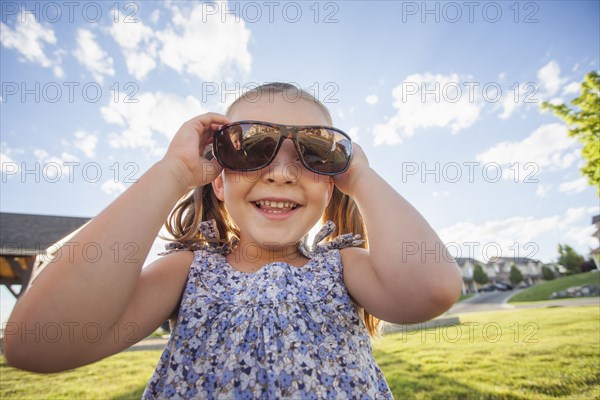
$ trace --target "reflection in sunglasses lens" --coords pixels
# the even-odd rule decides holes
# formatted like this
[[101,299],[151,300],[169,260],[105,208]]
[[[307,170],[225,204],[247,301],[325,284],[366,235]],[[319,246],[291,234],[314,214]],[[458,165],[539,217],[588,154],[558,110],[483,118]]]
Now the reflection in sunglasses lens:
[[[246,171],[260,169],[266,167],[274,158],[281,135],[281,128],[264,124],[241,123],[226,127],[217,134],[215,142],[218,157],[223,165],[231,170]],[[349,163],[351,152],[351,141],[344,135],[334,130],[318,127],[298,129],[297,136],[297,147],[304,165],[309,169],[317,173],[332,174],[340,173],[346,169]]]

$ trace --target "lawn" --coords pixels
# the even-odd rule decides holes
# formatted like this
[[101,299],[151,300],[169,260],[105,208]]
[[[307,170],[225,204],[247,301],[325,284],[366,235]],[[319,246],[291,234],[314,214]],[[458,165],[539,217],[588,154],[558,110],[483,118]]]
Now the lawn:
[[467,294],[461,294],[458,300],[458,302],[464,301],[474,296],[476,294],[474,293],[471,293]]
[[160,357],[161,351],[134,351],[122,352],[96,363],[73,370],[54,374],[38,374],[21,371],[7,366],[5,358],[1,356],[0,367],[0,399],[75,399],[79,400],[122,399],[140,399],[144,389],[147,384]]
[[397,399],[600,399],[600,309],[596,306],[581,306],[512,310],[464,314],[460,316],[461,325],[417,332],[401,332],[389,335],[375,345],[374,353]]
[[600,284],[600,274],[597,270],[590,272],[572,275],[553,280],[531,287],[523,291],[512,297],[509,301],[511,303],[516,302],[539,301],[548,300],[552,293],[567,289],[572,286],[589,285],[593,284],[598,285]]
[[[597,306],[579,306],[513,310],[464,314],[460,316],[462,325],[418,332],[400,332],[388,335],[374,343],[374,353],[397,399],[600,399],[600,314]],[[152,373],[161,352],[156,350],[123,352],[94,364],[64,373],[45,375],[23,372],[7,366],[3,358],[0,363],[0,399],[139,399]]]

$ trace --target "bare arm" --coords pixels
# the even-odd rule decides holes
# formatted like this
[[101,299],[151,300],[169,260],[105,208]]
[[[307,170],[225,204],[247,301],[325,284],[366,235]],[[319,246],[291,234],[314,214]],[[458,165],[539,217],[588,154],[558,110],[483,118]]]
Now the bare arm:
[[[185,123],[175,136],[165,157],[151,168],[134,184],[71,239],[70,246],[61,249],[53,262],[46,266],[16,304],[7,324],[12,329],[17,328],[18,332],[5,338],[4,348],[8,360],[17,364],[24,359],[32,359],[32,355],[55,358],[65,357],[67,353],[79,353],[82,360],[94,343],[90,338],[100,332],[102,336],[112,334],[111,329],[128,308],[134,298],[144,260],[160,228],[178,199],[191,187],[207,183],[213,180],[219,172],[218,165],[200,157],[201,152],[209,140],[211,131],[217,126],[228,122],[226,118],[218,114],[204,114]],[[92,247],[99,250],[99,256],[91,258],[83,249]],[[107,339],[103,336],[96,340],[100,342]],[[130,254],[132,247],[136,251]]]
[[357,148],[351,169],[336,184],[341,190],[354,198],[364,219],[369,239],[369,250],[359,249],[347,249],[342,252],[344,267],[344,278],[350,294],[370,313],[389,322],[404,323],[420,322],[435,317],[448,309],[458,298],[462,284],[459,270],[453,258],[449,256],[441,240],[418,211],[375,172],[370,168],[362,150]]

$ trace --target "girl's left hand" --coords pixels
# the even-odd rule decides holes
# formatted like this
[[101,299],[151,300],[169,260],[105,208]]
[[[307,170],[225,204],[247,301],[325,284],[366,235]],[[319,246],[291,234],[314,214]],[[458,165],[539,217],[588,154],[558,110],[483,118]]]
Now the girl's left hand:
[[351,196],[354,193],[356,185],[362,172],[370,168],[368,160],[364,152],[360,146],[354,142],[352,143],[353,149],[353,153],[350,165],[347,171],[342,174],[333,177],[334,182],[338,189],[344,193]]

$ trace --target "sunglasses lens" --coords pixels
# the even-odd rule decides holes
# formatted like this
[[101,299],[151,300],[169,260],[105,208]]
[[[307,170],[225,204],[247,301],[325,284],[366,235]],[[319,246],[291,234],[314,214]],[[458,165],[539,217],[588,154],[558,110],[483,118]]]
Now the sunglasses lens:
[[217,132],[215,143],[218,157],[222,164],[229,169],[240,171],[248,171],[262,168],[268,165],[275,153],[280,134],[278,129],[267,125],[253,124],[235,124],[237,125],[228,126]]
[[341,133],[331,129],[323,128],[307,128],[298,131],[298,140],[302,158],[308,167],[316,172],[331,175],[343,172],[348,168],[352,152],[351,140]]

